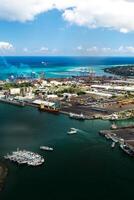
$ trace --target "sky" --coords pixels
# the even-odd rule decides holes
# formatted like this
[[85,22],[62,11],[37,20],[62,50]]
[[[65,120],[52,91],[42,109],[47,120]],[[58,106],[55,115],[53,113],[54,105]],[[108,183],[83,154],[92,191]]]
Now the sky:
[[134,56],[134,0],[25,0],[21,1],[15,0],[0,0],[0,54],[5,55],[17,56],[21,55],[25,56],[29,56],[33,55],[38,56],[66,56],[64,55],[71,56]]

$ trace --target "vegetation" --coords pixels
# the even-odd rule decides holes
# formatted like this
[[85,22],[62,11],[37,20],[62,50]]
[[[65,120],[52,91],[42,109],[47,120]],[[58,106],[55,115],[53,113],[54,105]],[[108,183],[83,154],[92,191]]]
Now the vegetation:
[[58,88],[55,92],[55,94],[61,95],[61,94],[65,93],[76,94],[80,95],[85,94],[85,93],[84,89],[81,88],[77,86],[76,87],[70,86],[62,86]]
[[134,65],[127,65],[123,66],[122,64],[122,66],[110,67],[104,69],[104,72],[113,74],[121,76],[127,76],[125,77],[130,76],[134,76]]
[[14,83],[5,83],[3,86],[4,91],[5,90],[9,90],[11,88],[18,88],[18,84]]
[[77,95],[82,95],[86,94],[85,91],[81,90],[77,92]]
[[25,83],[21,83],[20,82],[19,87],[29,87],[33,85],[29,82],[23,82]]
[[5,83],[3,86],[4,91],[5,90],[9,90],[11,88],[17,88],[30,87],[31,85],[31,83],[27,82],[23,83],[19,83],[21,84],[15,83]]

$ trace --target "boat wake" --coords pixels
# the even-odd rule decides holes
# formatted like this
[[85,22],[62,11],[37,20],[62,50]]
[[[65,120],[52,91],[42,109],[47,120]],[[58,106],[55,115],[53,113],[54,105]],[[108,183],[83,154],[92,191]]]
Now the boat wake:
[[88,134],[88,132],[80,129],[77,129],[76,128],[77,132],[85,134]]
[[82,136],[87,136],[88,134],[89,133],[85,131],[80,129],[74,128],[69,128],[71,129],[67,132],[69,135],[76,134],[76,133]]

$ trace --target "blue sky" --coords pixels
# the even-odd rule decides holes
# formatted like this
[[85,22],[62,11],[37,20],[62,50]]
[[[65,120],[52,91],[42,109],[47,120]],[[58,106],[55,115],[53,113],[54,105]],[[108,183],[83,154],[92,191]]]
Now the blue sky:
[[[44,2],[48,2],[48,0],[39,0],[39,2],[42,7],[39,9],[39,5],[35,4],[35,0],[31,3],[32,1],[26,0],[30,3],[27,5],[27,12],[20,8],[24,5],[19,5],[20,7],[18,12],[16,11],[17,7],[17,3],[6,11],[7,15],[3,14],[2,17],[0,14],[0,53],[6,55],[83,55],[87,56],[98,55],[115,55],[120,56],[127,55],[134,56],[134,27],[133,23],[126,23],[127,19],[128,19],[134,15],[127,15],[122,17],[122,12],[118,14],[120,14],[116,21],[117,13],[110,13],[111,11],[107,14],[107,12],[102,8],[103,13],[98,17],[98,13],[94,12],[91,9],[95,8],[96,5],[100,7],[99,1],[95,0],[96,4],[95,5],[89,0],[83,1],[80,5],[80,0],[76,0],[78,4],[75,5],[75,11],[74,8],[70,8],[70,4],[64,5],[57,4],[53,9],[49,4],[43,8]],[[0,11],[2,10],[4,14],[6,8],[3,5],[5,0],[0,0]],[[31,12],[32,5],[37,6],[38,10],[38,13]],[[120,0],[120,2],[127,2],[124,6],[129,6],[129,4],[134,7],[134,2],[129,3],[125,0]],[[111,0],[106,0],[110,2],[107,6],[114,6]],[[83,10],[80,10],[79,6],[83,6]],[[113,17],[113,21],[110,20],[110,17]],[[14,2],[18,2],[15,0],[9,0]],[[106,16],[109,20],[104,20]],[[71,4],[74,0],[70,0]],[[105,1],[105,0],[102,0],[102,4]],[[55,0],[56,3],[59,0]]]

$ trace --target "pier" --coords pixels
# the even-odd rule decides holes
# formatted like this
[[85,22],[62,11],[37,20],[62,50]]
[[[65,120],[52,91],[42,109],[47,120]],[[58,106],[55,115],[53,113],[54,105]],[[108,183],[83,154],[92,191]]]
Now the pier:
[[101,130],[100,133],[101,135],[105,136],[106,139],[111,140],[114,142],[119,143],[120,146],[122,150],[124,150],[128,155],[129,153],[129,155],[134,157],[134,126],[127,126],[123,127],[118,127],[114,129],[108,130]]

